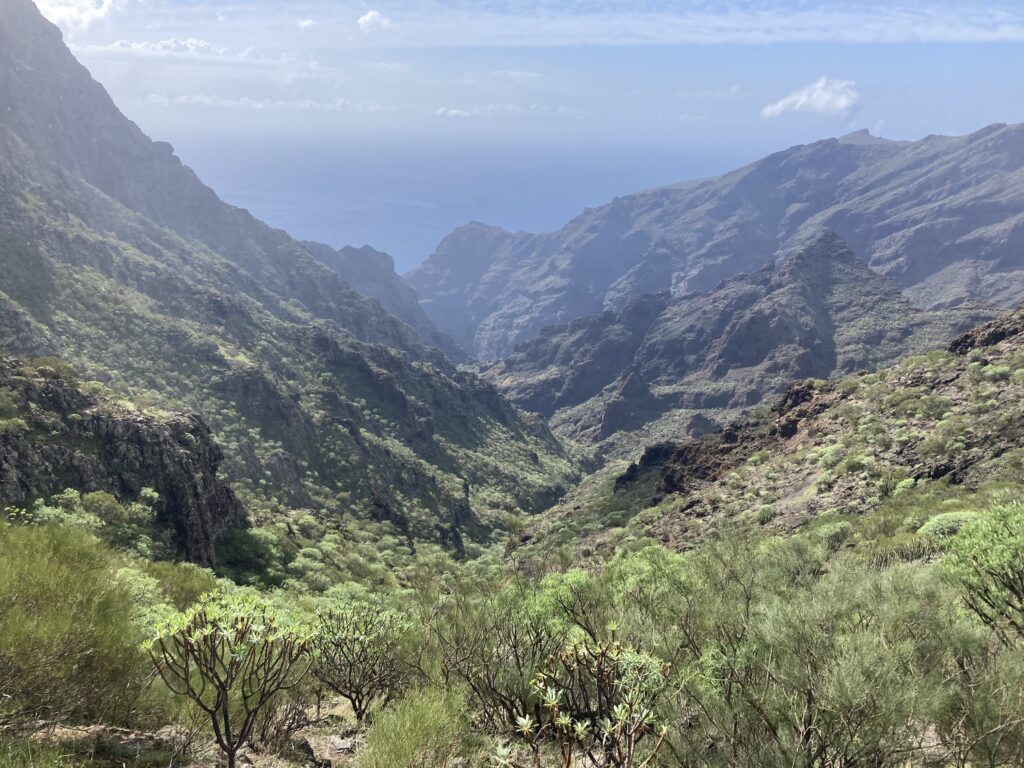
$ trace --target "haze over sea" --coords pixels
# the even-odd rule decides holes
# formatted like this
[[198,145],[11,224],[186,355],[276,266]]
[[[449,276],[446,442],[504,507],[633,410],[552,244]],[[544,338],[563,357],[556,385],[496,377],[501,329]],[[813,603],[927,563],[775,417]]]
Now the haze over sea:
[[612,153],[568,148],[513,148],[500,152],[482,147],[437,146],[431,152],[399,146],[364,148],[341,145],[314,146],[288,141],[196,138],[175,143],[179,154],[226,200],[249,210],[258,217],[299,237],[339,246],[369,244],[392,255],[400,272],[413,268],[429,255],[440,240],[455,228],[473,219],[512,230],[543,231],[557,228],[588,206],[598,206],[623,193],[720,172],[747,160],[724,152],[713,154],[665,148]]

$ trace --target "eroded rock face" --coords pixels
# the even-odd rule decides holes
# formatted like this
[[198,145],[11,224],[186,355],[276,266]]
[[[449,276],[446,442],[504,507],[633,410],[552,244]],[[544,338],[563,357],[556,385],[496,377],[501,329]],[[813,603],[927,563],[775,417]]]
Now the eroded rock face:
[[143,488],[153,488],[161,497],[156,507],[158,522],[172,533],[180,555],[199,564],[214,565],[216,540],[230,527],[245,525],[245,510],[217,471],[223,457],[206,424],[193,414],[176,414],[159,418],[127,410],[82,391],[49,369],[25,367],[12,358],[0,357],[0,507],[21,505],[71,488],[82,492],[105,491],[125,502],[137,500]]
[[461,228],[443,241],[424,265],[407,275],[432,320],[481,361],[508,357],[516,346],[537,337],[546,326],[621,308],[645,293],[705,291],[741,273],[757,271],[826,228],[833,230],[876,271],[889,277],[918,307],[950,307],[971,299],[1012,307],[1024,296],[1024,125],[994,125],[964,137],[930,136],[915,142],[886,141],[861,133],[790,148],[717,178],[665,187],[619,198],[604,206],[586,210],[560,230],[547,234],[513,233],[476,223]]
[[317,259],[335,271],[345,282],[362,295],[376,299],[392,315],[412,328],[424,344],[440,349],[453,362],[463,362],[467,355],[450,336],[441,332],[427,316],[421,307],[415,290],[396,273],[394,262],[391,256],[370,246],[356,247],[348,246],[338,249],[319,243],[306,241],[301,244]]
[[481,369],[482,373],[518,404],[546,415],[567,435],[592,442],[605,441],[619,432],[638,430],[676,410],[697,411],[676,427],[675,435],[690,431],[692,418],[715,418],[716,411],[737,411],[758,404],[765,397],[782,391],[790,381],[807,377],[822,378],[878,367],[912,353],[941,348],[965,329],[994,315],[994,311],[975,306],[929,311],[914,309],[890,280],[870,270],[835,234],[827,231],[771,266],[726,280],[710,291],[673,296],[666,292],[639,298],[617,313],[608,312],[549,329],[504,360]]

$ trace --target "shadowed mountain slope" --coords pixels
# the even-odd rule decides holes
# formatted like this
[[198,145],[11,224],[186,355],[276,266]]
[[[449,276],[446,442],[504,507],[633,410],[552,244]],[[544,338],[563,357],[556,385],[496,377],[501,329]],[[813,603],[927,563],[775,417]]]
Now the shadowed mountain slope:
[[545,234],[512,233],[473,222],[446,237],[426,263],[407,276],[434,322],[480,360],[507,357],[518,344],[536,337],[545,326],[624,307],[629,301],[646,293],[704,291],[739,273],[755,271],[825,228],[834,231],[878,273],[888,276],[920,308],[951,306],[971,298],[1010,307],[1024,298],[1024,125],[994,125],[964,137],[931,136],[912,143],[872,138],[864,132],[787,149],[719,177],[654,189],[620,198],[607,205],[586,211],[557,232]]
[[359,248],[348,246],[338,249],[317,242],[305,241],[301,243],[309,253],[336,272],[347,284],[362,295],[375,299],[392,315],[411,327],[425,345],[438,348],[453,362],[464,362],[467,354],[447,335],[439,331],[426,315],[419,303],[416,291],[396,273],[394,262],[391,256],[366,245]]
[[826,378],[891,363],[902,357],[943,346],[962,331],[995,314],[979,307],[928,311],[914,309],[889,279],[872,271],[833,233],[825,232],[768,267],[728,279],[710,291],[672,296],[668,291],[631,300],[624,309],[545,329],[539,337],[519,347],[511,356],[481,370],[516,403],[549,417],[566,434],[584,441],[636,445],[664,434],[700,433],[730,419],[798,378]]
[[410,327],[352,289],[296,241],[222,201],[177,159],[169,145],[151,141],[118,111],[107,94],[65,48],[58,29],[44,20],[30,0],[0,0],[0,319],[7,350],[25,355],[58,354],[91,379],[143,405],[154,403],[193,410],[209,423],[225,450],[224,470],[253,515],[265,522],[293,508],[307,508],[336,523],[355,517],[410,540],[439,541],[459,548],[464,538],[483,540],[511,512],[539,509],[559,496],[574,476],[574,467],[541,419],[518,412],[489,384],[455,369],[439,351],[425,347]]

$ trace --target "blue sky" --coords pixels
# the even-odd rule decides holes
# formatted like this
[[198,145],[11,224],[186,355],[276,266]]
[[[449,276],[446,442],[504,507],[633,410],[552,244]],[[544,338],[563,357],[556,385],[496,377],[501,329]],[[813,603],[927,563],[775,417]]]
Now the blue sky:
[[74,52],[108,88],[122,109],[152,135],[173,142],[182,157],[227,198],[296,234],[338,244],[369,242],[394,253],[402,269],[415,265],[450,228],[473,218],[532,231],[556,227],[584,207],[636,189],[721,172],[785,146],[865,128],[892,139],[969,132],[989,123],[1024,121],[1024,2],[812,1],[780,2],[677,0],[463,0],[395,2],[327,0],[292,2],[189,0],[39,0],[43,12],[61,26]]

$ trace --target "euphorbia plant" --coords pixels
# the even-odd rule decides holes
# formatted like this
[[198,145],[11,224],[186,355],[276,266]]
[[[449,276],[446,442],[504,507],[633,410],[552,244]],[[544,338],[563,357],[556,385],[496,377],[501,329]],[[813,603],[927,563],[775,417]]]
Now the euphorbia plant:
[[196,605],[163,621],[147,648],[159,676],[174,693],[189,697],[209,718],[216,742],[225,755],[228,768],[235,768],[237,753],[250,738],[259,713],[274,701],[277,694],[297,684],[308,669],[309,631],[302,626],[282,620],[257,596],[244,594],[206,595]]

